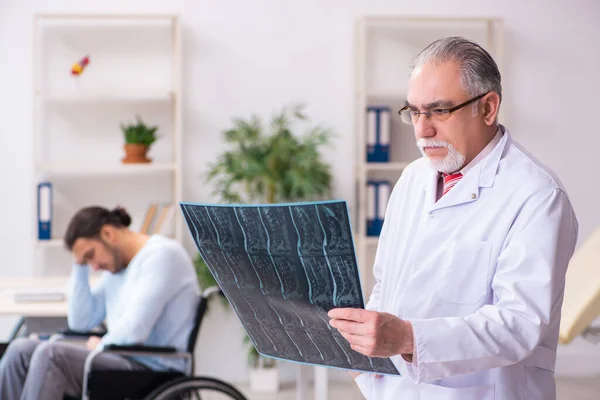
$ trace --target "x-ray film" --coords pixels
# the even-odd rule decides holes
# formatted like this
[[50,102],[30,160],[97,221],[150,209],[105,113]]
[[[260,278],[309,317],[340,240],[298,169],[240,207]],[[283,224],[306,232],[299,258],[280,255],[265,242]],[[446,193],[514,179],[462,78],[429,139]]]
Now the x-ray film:
[[190,232],[202,257],[239,318],[256,349],[264,356],[303,363],[344,369],[396,375],[400,374],[390,359],[365,356],[351,349],[349,344],[329,322],[328,311],[333,308],[345,307],[364,308],[364,304],[346,201],[325,201],[323,202],[265,205],[219,205],[182,203],[181,208]]

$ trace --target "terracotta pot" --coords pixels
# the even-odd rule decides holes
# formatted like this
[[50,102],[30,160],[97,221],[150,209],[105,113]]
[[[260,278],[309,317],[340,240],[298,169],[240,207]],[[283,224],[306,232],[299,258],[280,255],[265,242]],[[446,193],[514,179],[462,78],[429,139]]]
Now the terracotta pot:
[[148,151],[148,146],[140,144],[125,144],[124,148],[126,155],[122,160],[123,163],[147,163],[151,162],[151,159],[147,158],[146,155]]

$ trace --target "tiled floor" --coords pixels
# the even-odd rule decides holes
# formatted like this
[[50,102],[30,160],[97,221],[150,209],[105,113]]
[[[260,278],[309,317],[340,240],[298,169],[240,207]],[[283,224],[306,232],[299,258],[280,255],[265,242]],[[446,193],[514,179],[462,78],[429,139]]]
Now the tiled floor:
[[[557,378],[557,400],[596,400],[600,399],[600,376],[595,378]],[[335,382],[330,384],[329,400],[336,400],[340,399],[347,400],[362,400],[363,398],[360,393],[352,383]],[[293,385],[288,385],[283,387],[279,393],[275,394],[261,394],[251,393],[247,386],[237,386],[249,400],[270,400],[274,399],[281,400],[298,400]],[[313,400],[312,393],[309,398],[301,400]]]

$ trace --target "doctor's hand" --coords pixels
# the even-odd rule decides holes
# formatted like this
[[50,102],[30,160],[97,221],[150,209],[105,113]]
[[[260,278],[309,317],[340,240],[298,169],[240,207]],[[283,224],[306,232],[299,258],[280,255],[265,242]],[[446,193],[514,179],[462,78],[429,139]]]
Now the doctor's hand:
[[327,315],[331,318],[330,325],[338,330],[343,337],[350,343],[352,349],[364,355],[371,357],[389,357],[401,354],[405,355],[412,354],[414,346],[413,341],[412,325],[407,321],[402,320],[392,314],[353,308],[331,309]]

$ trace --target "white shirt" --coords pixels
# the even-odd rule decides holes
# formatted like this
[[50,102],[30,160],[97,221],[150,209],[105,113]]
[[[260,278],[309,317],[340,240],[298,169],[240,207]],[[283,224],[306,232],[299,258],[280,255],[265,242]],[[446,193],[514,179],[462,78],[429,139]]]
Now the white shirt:
[[427,160],[420,158],[407,168],[394,188],[387,210],[374,265],[376,283],[366,309],[391,313],[412,323],[417,363],[408,363],[399,355],[391,358],[403,376],[375,378],[365,372],[355,379],[367,399],[438,400],[536,399],[555,400],[554,368],[566,269],[577,242],[578,223],[565,189],[556,176],[513,141],[506,129],[501,139],[484,158],[472,166],[452,189],[436,203],[438,172],[431,169]]
[[[473,158],[470,162],[459,171],[463,176],[475,165],[480,161],[484,159],[488,154],[490,154],[495,147],[500,141],[504,132],[501,125],[497,129],[496,133],[492,139],[477,156]],[[441,198],[443,191],[444,184],[441,173],[440,175],[437,192],[437,199]]]

